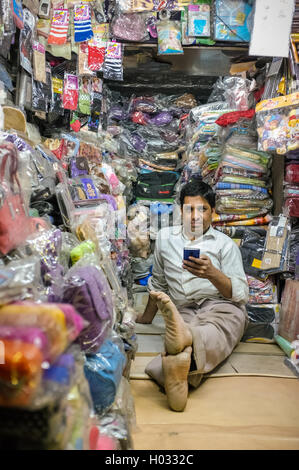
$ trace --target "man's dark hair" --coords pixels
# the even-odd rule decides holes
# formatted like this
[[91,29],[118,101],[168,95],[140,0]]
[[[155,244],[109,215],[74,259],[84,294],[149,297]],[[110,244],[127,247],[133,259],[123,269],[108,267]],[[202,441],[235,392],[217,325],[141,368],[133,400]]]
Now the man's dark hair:
[[215,194],[211,187],[207,184],[202,181],[197,177],[193,177],[190,182],[189,182],[182,187],[180,194],[180,204],[182,208],[183,206],[185,197],[189,197],[200,196],[208,202],[212,209],[215,208]]

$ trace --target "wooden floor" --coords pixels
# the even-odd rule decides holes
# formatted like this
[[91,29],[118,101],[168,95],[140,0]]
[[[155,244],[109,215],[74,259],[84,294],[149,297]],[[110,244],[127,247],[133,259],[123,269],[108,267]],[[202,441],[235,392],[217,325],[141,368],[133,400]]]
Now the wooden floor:
[[[185,411],[181,413],[171,411],[168,407],[165,393],[145,374],[144,369],[149,361],[163,350],[164,322],[161,316],[157,315],[152,325],[137,325],[137,333],[139,346],[135,361],[132,363],[130,384],[135,403],[137,426],[133,433],[134,449],[139,450],[214,450],[231,449],[249,450],[253,449],[278,450],[299,450],[299,381],[284,363],[285,355],[277,345],[271,344],[240,343],[228,360],[211,373],[198,389],[191,389]],[[137,308],[142,310],[147,297],[139,293],[136,300]]]

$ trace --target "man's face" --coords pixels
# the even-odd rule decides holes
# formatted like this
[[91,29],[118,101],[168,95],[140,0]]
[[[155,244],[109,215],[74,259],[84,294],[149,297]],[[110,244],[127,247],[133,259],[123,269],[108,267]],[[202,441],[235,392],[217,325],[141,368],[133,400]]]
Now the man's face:
[[199,236],[206,232],[209,228],[211,224],[212,220],[212,215],[214,211],[206,200],[200,196],[185,196],[182,213],[184,228],[187,234],[195,236]]

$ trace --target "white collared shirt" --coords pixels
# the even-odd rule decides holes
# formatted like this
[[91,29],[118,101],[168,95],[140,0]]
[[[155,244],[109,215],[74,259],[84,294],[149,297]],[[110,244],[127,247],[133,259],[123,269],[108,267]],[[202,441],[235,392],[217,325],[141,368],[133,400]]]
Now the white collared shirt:
[[[153,276],[149,279],[148,290],[161,291],[167,293],[176,305],[181,306],[205,299],[224,299],[240,304],[247,304],[249,291],[240,251],[238,247],[234,241],[224,234],[210,227],[205,234],[192,241],[184,233],[182,227],[175,226],[161,229],[158,234],[155,247],[153,269]],[[225,299],[218,290],[209,280],[203,278],[199,278],[182,268],[183,260],[183,252],[184,248],[200,248],[200,255],[207,255],[215,267],[232,280],[232,299]]]

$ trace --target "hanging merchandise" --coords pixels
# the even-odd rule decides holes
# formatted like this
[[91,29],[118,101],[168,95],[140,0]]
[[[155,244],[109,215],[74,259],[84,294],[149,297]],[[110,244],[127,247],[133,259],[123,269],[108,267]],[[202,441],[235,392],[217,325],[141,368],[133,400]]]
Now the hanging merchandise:
[[113,37],[119,40],[141,42],[147,41],[148,37],[148,33],[146,21],[149,15],[140,13],[138,14],[123,14],[115,16],[113,20],[111,25]]
[[86,77],[84,77],[80,79],[79,92],[79,96],[78,107],[79,111],[83,114],[90,115],[91,109],[91,86],[90,79]]
[[118,80],[123,81],[123,64],[122,66],[123,58],[123,49],[122,44],[115,42],[108,42],[107,44],[104,63],[103,74],[104,79],[111,80]]
[[200,3],[198,4],[193,4],[188,6],[188,36],[195,37],[210,36],[210,6],[207,2],[202,4]]
[[46,64],[45,47],[37,41],[33,41],[33,60],[34,74],[34,78],[36,81],[46,83]]
[[88,42],[83,42],[79,44],[78,53],[78,75],[81,76],[89,76],[93,75],[93,71],[89,68],[88,59]]
[[53,97],[52,103],[51,106],[51,112],[56,113],[62,115],[64,114],[63,107],[63,80],[59,78],[55,77],[52,77]]
[[87,4],[75,4],[74,7],[74,14],[75,42],[83,42],[88,40],[93,37],[93,33],[91,25],[91,15],[90,6]]
[[35,27],[35,21],[36,23],[35,16],[28,10],[24,8],[24,28],[20,32],[20,65],[30,74],[32,74],[32,46],[33,38]]
[[253,15],[252,6],[245,0],[216,0],[215,24],[215,40],[220,41],[249,42],[251,35],[252,13]]
[[22,3],[20,0],[12,0],[12,8],[13,18],[16,26],[21,30],[24,28],[24,16],[23,12]]
[[32,80],[32,110],[39,112],[47,113],[50,106],[52,102],[52,86],[51,67],[47,62],[46,67],[46,84],[39,81]]
[[256,105],[257,128],[259,137],[259,149],[267,151],[272,151],[284,156],[288,151],[293,151],[299,148],[299,108],[299,93],[294,93],[294,94],[262,101]]
[[157,24],[158,40],[158,55],[177,54],[182,54],[184,53],[181,41],[182,36],[181,31],[181,25],[179,21],[171,20],[170,17],[170,13],[164,10],[160,13],[160,19]]
[[78,77],[74,75],[69,74],[65,74],[64,79],[63,103],[64,110],[65,109],[73,110],[75,111],[77,109],[79,96],[79,86]]
[[69,25],[69,11],[66,9],[54,9],[53,14],[50,33],[48,37],[48,44],[58,45],[62,45],[66,43]]
[[274,217],[270,224],[266,239],[262,261],[261,265],[261,269],[267,270],[269,273],[282,272],[286,270],[287,248],[291,229],[290,222],[288,218],[282,215]]
[[0,150],[2,154],[1,165],[1,179],[2,205],[0,209],[1,228],[0,243],[0,249],[1,253],[6,254],[24,242],[29,235],[35,230],[34,221],[27,216],[28,208],[25,207],[22,191],[18,176],[18,153],[14,145],[9,143],[1,143]]
[[106,48],[109,36],[109,24],[103,23],[104,24],[95,25],[93,28],[94,37],[88,42],[88,66],[90,70],[95,71],[101,71],[103,67],[105,56]]

